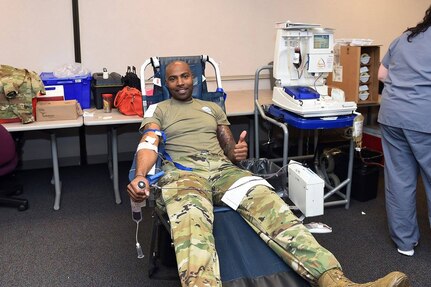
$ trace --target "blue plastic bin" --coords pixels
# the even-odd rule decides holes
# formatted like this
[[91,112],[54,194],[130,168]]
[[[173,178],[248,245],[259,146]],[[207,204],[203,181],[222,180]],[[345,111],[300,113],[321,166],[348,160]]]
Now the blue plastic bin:
[[79,76],[68,78],[58,78],[54,76],[52,72],[44,72],[39,75],[45,86],[63,85],[65,100],[71,100],[76,99],[80,104],[82,109],[90,108],[91,90],[91,81],[92,77],[91,74],[84,76]]
[[355,114],[344,115],[333,117],[316,117],[305,118],[274,105],[269,106],[268,113],[277,119],[283,120],[290,125],[300,129],[326,129],[341,128],[350,127],[353,125],[353,121],[356,116]]

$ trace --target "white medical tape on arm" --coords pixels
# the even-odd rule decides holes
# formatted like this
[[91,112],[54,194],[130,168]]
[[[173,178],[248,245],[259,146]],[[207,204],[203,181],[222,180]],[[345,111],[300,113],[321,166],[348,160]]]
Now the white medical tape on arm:
[[221,200],[230,207],[235,210],[236,210],[248,191],[253,187],[259,185],[264,185],[274,189],[272,185],[268,183],[265,179],[257,176],[248,176],[241,178],[234,182],[231,187],[227,190]]
[[140,151],[138,150],[147,149],[152,150],[156,152],[157,154],[158,152],[158,147],[148,142],[143,142],[139,143],[139,144],[137,148],[137,151],[136,152]]
[[150,136],[146,136],[144,140],[146,141],[144,142],[147,142],[153,145],[154,145],[154,144],[156,140],[156,138]]
[[150,132],[153,132],[156,136],[161,137],[163,138],[164,136],[162,131],[153,129],[144,129],[146,130],[142,131],[143,135],[144,135]]

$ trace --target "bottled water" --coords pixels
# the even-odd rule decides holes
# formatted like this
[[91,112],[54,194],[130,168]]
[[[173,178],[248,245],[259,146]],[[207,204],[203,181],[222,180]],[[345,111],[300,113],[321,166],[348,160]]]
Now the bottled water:
[[353,122],[352,137],[355,143],[356,148],[355,146],[356,151],[361,151],[362,147],[362,138],[363,128],[364,118],[362,114],[360,113],[356,113],[355,111],[356,116]]

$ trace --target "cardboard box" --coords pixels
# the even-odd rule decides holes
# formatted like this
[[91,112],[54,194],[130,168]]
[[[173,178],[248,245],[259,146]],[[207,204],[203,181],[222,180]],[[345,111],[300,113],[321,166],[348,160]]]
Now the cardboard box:
[[41,101],[37,102],[36,109],[36,121],[46,121],[67,120],[74,120],[78,118],[78,116],[82,115],[82,111],[79,103],[75,100],[68,100],[64,101]]
[[33,114],[35,117],[36,113],[36,110],[37,102],[42,101],[64,101],[64,91],[63,86],[59,85],[57,86],[45,86],[46,93],[45,95],[38,93],[32,100],[32,104]]

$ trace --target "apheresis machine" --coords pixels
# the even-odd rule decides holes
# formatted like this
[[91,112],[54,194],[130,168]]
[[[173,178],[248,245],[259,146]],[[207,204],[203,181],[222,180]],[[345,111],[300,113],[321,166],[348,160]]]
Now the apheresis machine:
[[353,114],[357,107],[355,102],[346,102],[344,99],[344,92],[338,89],[330,89],[325,84],[326,78],[329,72],[332,72],[334,64],[334,48],[333,29],[323,28],[318,24],[296,23],[288,21],[276,24],[277,31],[274,56],[273,71],[273,76],[276,82],[273,91],[273,102],[276,106],[296,114],[302,117],[322,117]]
[[[352,127],[357,107],[356,102],[346,102],[343,91],[337,88],[331,88],[326,85],[326,80],[328,73],[332,72],[335,62],[333,29],[323,28],[318,24],[298,23],[288,21],[276,24],[277,31],[272,69],[275,82],[273,89],[272,104],[266,107],[266,113],[261,109],[258,100],[258,92],[255,92],[257,110],[263,118],[280,127],[284,130],[283,167],[287,162],[288,132],[285,124],[304,130],[314,130]],[[340,195],[342,200],[324,203],[328,205],[344,204],[347,208],[349,203],[351,170],[349,172],[348,179],[335,187],[328,183],[308,168],[296,162],[290,161],[288,170],[289,186],[289,197],[305,216],[314,216],[323,214],[324,199],[334,194]],[[352,165],[353,147],[351,143],[349,165]],[[347,185],[347,195],[342,194],[338,190]],[[324,187],[330,190],[324,195]],[[258,124],[254,130],[258,130]]]

